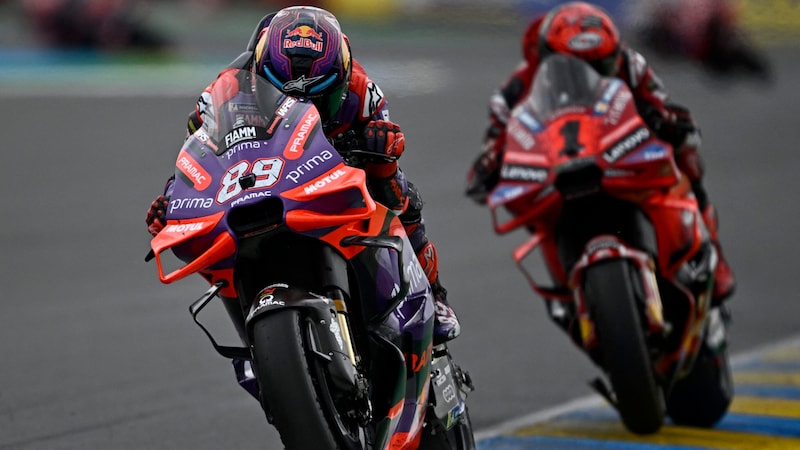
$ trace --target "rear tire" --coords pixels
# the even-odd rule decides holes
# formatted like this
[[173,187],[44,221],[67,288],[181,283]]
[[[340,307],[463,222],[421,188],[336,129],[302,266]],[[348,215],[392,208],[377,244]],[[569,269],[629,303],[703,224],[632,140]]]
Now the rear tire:
[[[445,430],[434,417],[432,422],[428,420],[425,427],[422,431],[423,434],[420,443],[419,450],[474,450],[476,446],[474,439],[472,426],[468,408],[467,408],[454,426],[449,430]],[[434,412],[431,407],[426,414],[434,416]]]
[[586,269],[584,283],[586,299],[596,330],[602,353],[603,368],[607,373],[616,396],[617,409],[627,429],[636,434],[651,434],[657,432],[664,423],[665,409],[663,392],[656,382],[645,339],[636,292],[632,283],[637,275],[629,262],[620,258],[601,262]]
[[262,407],[270,421],[278,431],[286,449],[332,449],[361,447],[356,426],[346,427],[340,432],[332,427],[336,423],[340,428],[348,421],[337,412],[330,397],[320,394],[332,392],[323,371],[318,369],[321,362],[306,350],[308,337],[304,319],[298,310],[288,309],[260,317],[253,325],[253,350],[254,364],[260,389]]
[[690,373],[676,382],[671,391],[667,403],[667,412],[675,424],[687,426],[709,428],[714,426],[727,412],[733,397],[733,385],[730,365],[728,359],[727,350],[715,353],[704,343]]

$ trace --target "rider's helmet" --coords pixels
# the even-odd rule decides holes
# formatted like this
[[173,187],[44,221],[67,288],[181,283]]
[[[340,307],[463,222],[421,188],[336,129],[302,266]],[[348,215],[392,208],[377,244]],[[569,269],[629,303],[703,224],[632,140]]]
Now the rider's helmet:
[[306,6],[295,6],[285,8],[276,13],[267,27],[262,31],[254,50],[254,71],[263,76],[272,84],[288,95],[304,98],[311,100],[323,116],[323,121],[329,120],[340,108],[346,95],[352,69],[352,64],[348,40],[341,30],[338,21],[333,14],[321,8]]
[[544,59],[549,54],[558,53],[576,56],[592,65],[601,75],[610,76],[616,75],[620,62],[620,39],[618,30],[609,15],[600,7],[583,2],[569,2],[552,9],[544,18],[540,27],[539,36],[539,50],[540,58]]
[[540,57],[539,52],[539,31],[541,23],[541,19],[537,19],[529,23],[523,35],[522,44],[522,51],[524,59],[530,64],[536,64]]

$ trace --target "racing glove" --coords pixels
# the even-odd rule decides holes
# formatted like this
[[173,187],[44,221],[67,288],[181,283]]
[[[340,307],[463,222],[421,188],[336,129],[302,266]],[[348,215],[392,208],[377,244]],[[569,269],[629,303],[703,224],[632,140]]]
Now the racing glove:
[[680,105],[672,103],[666,103],[662,115],[659,125],[656,131],[659,137],[673,145],[676,149],[682,146],[686,141],[688,136],[697,132],[697,128],[688,109]]
[[159,195],[152,203],[148,211],[147,210],[146,222],[148,231],[152,236],[156,236],[164,227],[166,222],[166,210],[169,204],[169,197],[164,195]]
[[399,126],[393,122],[381,120],[375,120],[369,122],[365,127],[363,133],[365,141],[365,150],[383,156],[389,161],[395,161],[403,154],[405,143],[404,135]]
[[467,176],[467,184],[466,195],[479,204],[485,204],[489,193],[497,184],[499,179],[501,152],[503,145],[502,137],[488,137],[484,143],[483,151],[474,162]]

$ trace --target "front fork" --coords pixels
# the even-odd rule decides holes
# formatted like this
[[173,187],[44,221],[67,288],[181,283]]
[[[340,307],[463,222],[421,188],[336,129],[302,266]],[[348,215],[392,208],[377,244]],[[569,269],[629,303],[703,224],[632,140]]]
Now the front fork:
[[359,357],[355,351],[345,304],[344,293],[339,289],[329,288],[326,296],[321,296],[296,287],[278,283],[269,286],[260,291],[253,303],[244,324],[249,331],[256,318],[270,314],[280,314],[282,310],[291,309],[303,311],[306,351],[324,364],[333,384],[339,389],[357,394],[360,390]]
[[327,294],[333,300],[337,314],[336,317],[340,331],[339,333],[343,340],[343,346],[353,366],[357,366],[360,362],[356,355],[349,323],[349,314],[343,293],[340,289],[335,289],[334,291]]
[[239,307],[235,299],[221,298],[238,333],[243,346],[224,346],[217,343],[213,336],[198,318],[198,314],[213,298],[217,297],[225,283],[219,282],[214,285],[190,306],[190,312],[195,322],[205,333],[218,353],[232,361],[237,380],[242,387],[255,398],[259,400],[259,389],[251,362],[252,358],[249,347],[245,346],[251,341],[247,335],[247,323],[254,315],[263,314],[270,310],[279,309],[287,304],[307,311],[307,317],[312,319],[306,331],[311,352],[327,362],[333,381],[342,389],[352,391],[360,398],[367,390],[363,377],[357,369],[360,359],[355,351],[344,293],[341,289],[335,288],[329,289],[327,301],[333,303],[334,311],[330,311],[330,306],[320,306],[321,298],[312,294],[304,295],[286,295],[293,300],[288,301],[277,298],[268,302],[263,302],[257,298],[246,321],[234,310]]
[[588,267],[604,260],[611,259],[625,259],[631,262],[635,268],[635,273],[640,275],[638,280],[632,280],[642,305],[647,328],[646,332],[650,335],[662,335],[668,332],[669,325],[664,321],[663,306],[655,273],[656,269],[654,260],[646,253],[628,246],[614,236],[600,236],[591,240],[587,244],[584,252],[572,270],[570,278],[570,286],[577,309],[577,313],[580,327],[580,337],[582,345],[587,351],[596,346],[597,340],[592,319],[589,314],[589,309],[583,293],[583,274]]

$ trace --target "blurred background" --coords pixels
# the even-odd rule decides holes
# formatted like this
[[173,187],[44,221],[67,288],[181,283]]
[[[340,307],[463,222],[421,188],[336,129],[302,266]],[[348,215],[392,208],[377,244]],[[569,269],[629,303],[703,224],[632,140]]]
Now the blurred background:
[[[0,449],[171,448],[278,448],[257,403],[237,386],[229,362],[217,355],[186,311],[207,287],[199,277],[164,286],[158,282],[155,265],[143,263],[150,237],[144,226],[145,211],[171,172],[185,132],[186,118],[201,90],[242,51],[260,18],[289,2],[229,0],[8,0],[0,2],[0,131],[4,144],[0,175],[0,284],[5,289],[0,305]],[[469,398],[473,421],[479,431],[592,393],[585,383],[597,372],[547,317],[542,304],[514,265],[510,253],[526,238],[522,233],[495,236],[487,212],[463,196],[465,174],[480,147],[487,120],[487,99],[521,59],[521,35],[531,18],[560,2],[545,0],[330,0],[313,3],[335,13],[352,42],[354,54],[388,97],[393,118],[406,132],[407,146],[401,166],[423,194],[428,234],[439,248],[442,278],[465,331],[450,347],[459,363],[471,372],[478,388]],[[703,131],[708,188],[719,211],[722,243],[739,281],[732,308],[731,348],[733,356],[798,334],[800,311],[796,275],[800,154],[797,149],[800,108],[800,3],[796,0],[694,0],[616,1],[596,1],[616,17],[625,39],[646,55],[677,101],[690,107]],[[729,39],[715,39],[722,23]],[[704,52],[713,41],[717,52]]]
[[[288,1],[222,0],[6,0],[0,2],[0,91],[18,94],[67,87],[81,91],[86,89],[86,69],[108,81],[118,81],[117,92],[140,89],[142,85],[175,93],[173,86],[161,85],[158,72],[182,70],[196,74],[199,83],[216,73],[217,68],[243,46],[257,17],[293,3]],[[705,70],[715,71],[714,76],[768,76],[768,63],[757,50],[763,46],[790,45],[798,40],[800,21],[797,2],[792,0],[598,0],[617,20],[625,38],[665,58],[694,62]],[[416,35],[448,30],[457,33],[476,31],[509,37],[510,42],[521,34],[531,17],[561,2],[552,0],[325,0],[306,2],[334,11],[348,33],[355,36],[357,45],[365,32],[365,39],[385,37],[392,30],[406,30]],[[729,61],[713,63],[708,56],[709,29],[715,25],[719,19],[734,28],[754,52],[755,61],[740,62],[740,67],[730,67]],[[59,77],[49,76],[55,71]],[[739,55],[732,58],[747,59]]]

